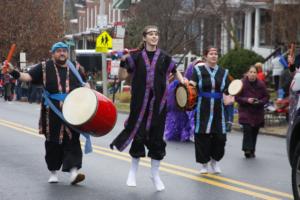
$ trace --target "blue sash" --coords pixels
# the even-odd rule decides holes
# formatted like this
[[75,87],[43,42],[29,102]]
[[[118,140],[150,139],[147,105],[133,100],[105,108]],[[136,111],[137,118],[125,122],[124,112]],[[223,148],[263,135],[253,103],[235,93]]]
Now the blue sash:
[[[85,142],[85,146],[84,151],[86,154],[92,152],[92,146],[91,139],[89,134],[81,131],[70,124],[65,120],[60,110],[58,110],[51,100],[52,99],[59,101],[64,101],[67,95],[66,93],[58,93],[50,94],[44,87],[43,92],[43,96],[45,100],[44,104],[45,106],[49,106],[52,111],[66,124],[73,130],[76,132],[80,133],[81,135],[85,137],[86,141]],[[71,70],[83,87],[85,85],[79,73],[76,69],[72,62],[68,60],[67,63],[67,65]]]
[[219,99],[223,98],[223,93],[215,92],[201,92],[200,91],[199,96],[208,98]]

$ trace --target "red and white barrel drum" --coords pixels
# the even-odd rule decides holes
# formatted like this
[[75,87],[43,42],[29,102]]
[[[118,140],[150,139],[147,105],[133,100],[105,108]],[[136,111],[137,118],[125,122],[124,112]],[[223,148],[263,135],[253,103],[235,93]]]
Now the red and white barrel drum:
[[62,112],[65,119],[68,123],[76,127],[84,132],[87,132],[96,137],[99,137],[105,135],[110,132],[113,128],[116,122],[117,116],[117,112],[115,107],[111,100],[97,91],[87,88],[82,87],[74,90],[68,94],[65,100],[62,108]]

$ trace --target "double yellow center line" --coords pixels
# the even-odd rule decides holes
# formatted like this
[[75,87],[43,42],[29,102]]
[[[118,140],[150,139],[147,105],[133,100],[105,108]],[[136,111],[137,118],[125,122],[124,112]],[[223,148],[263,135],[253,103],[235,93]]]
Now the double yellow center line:
[[[208,174],[200,175],[198,170],[168,163],[164,162],[161,162],[160,170],[165,172],[189,179],[195,181],[212,185],[217,187],[236,192],[251,196],[256,198],[268,200],[278,200],[284,198],[293,199],[293,196],[290,194],[255,185],[240,181],[235,180],[217,175],[213,174]],[[122,152],[114,151],[108,148],[100,147],[102,146],[93,145],[93,152],[99,154],[103,155],[128,162],[131,162],[131,158],[129,154]],[[44,137],[38,134],[38,130],[20,124],[5,120],[0,119],[0,125],[22,132],[35,136],[40,137]],[[150,167],[150,159],[146,158],[142,158],[140,164],[141,165],[146,167]]]

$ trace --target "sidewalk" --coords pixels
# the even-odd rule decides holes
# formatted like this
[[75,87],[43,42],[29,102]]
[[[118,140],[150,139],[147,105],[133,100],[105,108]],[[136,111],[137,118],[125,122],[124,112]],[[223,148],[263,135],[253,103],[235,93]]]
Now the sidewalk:
[[[288,124],[284,124],[286,125],[270,126],[266,126],[262,128],[260,128],[259,133],[262,134],[275,136],[280,137],[286,137],[287,132],[288,128]],[[237,131],[241,131],[241,129],[239,125],[239,124],[234,123],[232,129],[233,127],[233,130]]]

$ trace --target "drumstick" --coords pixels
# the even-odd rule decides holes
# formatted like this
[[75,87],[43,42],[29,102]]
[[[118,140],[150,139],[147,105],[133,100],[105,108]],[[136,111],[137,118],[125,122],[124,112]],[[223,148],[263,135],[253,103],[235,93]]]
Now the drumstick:
[[109,53],[108,55],[112,57],[113,56],[117,58],[121,58],[124,54],[125,55],[129,53],[132,53],[137,51],[140,49],[125,49],[123,50],[117,50],[109,52]]
[[4,64],[2,71],[3,75],[5,73],[7,73],[8,67],[9,62],[11,61],[13,54],[16,48],[16,44],[12,44],[10,48],[10,50],[8,54],[7,58]]

